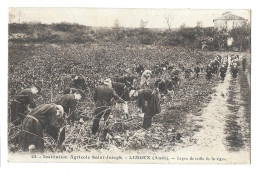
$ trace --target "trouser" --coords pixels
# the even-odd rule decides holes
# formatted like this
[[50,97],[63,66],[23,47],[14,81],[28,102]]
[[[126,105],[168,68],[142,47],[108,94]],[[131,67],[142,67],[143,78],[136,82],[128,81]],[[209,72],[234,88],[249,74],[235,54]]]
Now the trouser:
[[[105,122],[108,118],[110,114],[111,110],[107,107],[97,107],[94,112],[94,117],[92,129],[92,134],[94,134],[94,135],[98,132],[100,119],[101,119],[103,115],[104,118],[104,120]],[[105,124],[108,125],[108,123]]]
[[245,71],[245,64],[243,64],[242,67],[243,67],[243,71]]
[[197,73],[196,72],[195,76],[198,80],[199,74],[200,73]]
[[225,75],[225,73],[221,73],[220,75],[222,80],[224,81]]
[[210,80],[212,76],[210,73],[207,73],[206,76],[207,80]]
[[54,127],[49,126],[48,128],[47,126],[46,133],[54,139],[57,143],[59,148],[63,147],[62,146],[63,141],[64,143],[65,137],[65,128],[62,129],[62,131],[60,131],[60,128]]
[[145,113],[144,116],[143,124],[143,128],[146,129],[150,128],[152,123],[152,119],[153,115],[148,113]]

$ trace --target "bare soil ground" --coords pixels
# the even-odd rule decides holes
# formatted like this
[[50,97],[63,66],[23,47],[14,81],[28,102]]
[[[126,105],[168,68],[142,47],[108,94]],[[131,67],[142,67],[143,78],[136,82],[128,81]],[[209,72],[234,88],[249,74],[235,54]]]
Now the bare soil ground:
[[224,81],[219,83],[217,87],[214,88],[216,92],[212,96],[212,100],[208,103],[206,107],[202,108],[202,114],[197,116],[191,113],[188,117],[188,121],[190,128],[189,132],[192,134],[186,138],[186,143],[178,148],[177,152],[204,152],[208,155],[218,153],[226,156],[231,154],[239,157],[249,158],[250,154],[250,85],[248,79],[250,76],[250,66],[244,73],[240,67],[239,74],[237,78],[232,78],[230,68],[228,71]]
[[[202,65],[207,63],[220,53],[223,57],[228,53],[214,52],[206,52],[190,50],[184,48],[145,47],[133,46],[129,47],[113,45],[52,45],[45,44],[39,45],[15,45],[9,44],[9,96],[11,98],[22,87],[30,84],[29,80],[40,79],[44,84],[45,93],[41,98],[37,99],[37,104],[54,102],[60,96],[65,84],[64,75],[68,76],[72,73],[84,74],[88,78],[90,87],[87,99],[79,104],[78,109],[84,117],[85,122],[81,123],[77,122],[72,125],[67,125],[66,132],[66,139],[64,143],[65,152],[89,152],[94,150],[99,152],[128,151],[149,151],[155,152],[160,151],[167,152],[171,151],[182,152],[214,152],[218,151],[239,154],[243,152],[248,155],[250,151],[250,66],[249,63],[246,72],[242,72],[241,67],[237,79],[232,79],[229,71],[223,83],[216,74],[211,81],[207,81],[204,74],[201,74],[198,79],[187,79],[183,78],[180,88],[175,90],[174,94],[167,96],[162,102],[162,112],[154,117],[152,126],[148,131],[141,128],[143,119],[134,101],[129,103],[129,109],[132,119],[126,120],[121,118],[122,112],[114,106],[110,121],[113,134],[108,137],[106,141],[102,141],[102,131],[105,123],[101,122],[99,137],[93,137],[90,130],[92,123],[92,114],[94,107],[92,96],[93,88],[96,82],[106,75],[121,75],[127,67],[134,66],[137,62],[143,64],[147,67],[155,64],[159,61],[172,60],[175,65],[181,64],[188,68],[200,61]],[[51,141],[46,140],[46,147],[52,152],[55,145]],[[241,53],[240,56],[245,55],[250,59],[249,53]],[[72,72],[66,72],[69,64]],[[8,147],[12,148],[11,143]]]

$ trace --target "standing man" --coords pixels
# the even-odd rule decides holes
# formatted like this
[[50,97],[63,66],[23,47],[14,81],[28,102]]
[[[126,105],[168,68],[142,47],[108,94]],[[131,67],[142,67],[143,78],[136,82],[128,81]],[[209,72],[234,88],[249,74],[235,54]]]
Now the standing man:
[[152,117],[161,112],[159,97],[158,93],[155,89],[154,91],[150,89],[142,89],[131,93],[131,96],[136,97],[138,97],[138,107],[140,107],[141,108],[143,113],[144,113],[143,128],[146,129],[150,128],[152,123]]
[[232,77],[235,78],[236,78],[238,73],[238,68],[236,64],[234,63],[235,64],[231,67]]
[[[94,100],[96,103],[96,108],[94,112],[94,117],[92,129],[92,134],[94,134],[94,135],[98,132],[100,119],[101,119],[103,115],[104,118],[104,122],[105,121],[107,120],[109,116],[111,111],[110,107],[112,106],[112,99],[115,99],[122,103],[123,102],[124,102],[116,93],[114,89],[112,87],[112,83],[111,79],[105,79],[103,83],[104,83],[103,85],[99,85],[95,90],[94,96]],[[106,123],[107,125],[109,124],[107,123]],[[106,132],[105,130],[104,132]]]
[[194,67],[195,76],[198,80],[200,70],[201,69],[197,66]]
[[34,95],[35,95],[41,91],[41,87],[35,85],[30,88],[21,90],[17,95],[13,101],[11,101],[10,108],[10,115],[9,113],[10,118],[11,119],[9,119],[12,124],[16,126],[21,124],[24,119],[26,115],[26,111],[30,108],[35,108],[36,106],[34,99]]
[[242,65],[243,69],[243,71],[245,71],[246,65],[246,57],[243,57]]
[[212,77],[212,68],[211,64],[209,64],[206,69],[206,76],[207,80],[210,80]]
[[220,69],[220,75],[223,82],[224,80],[224,79],[226,75],[226,71],[227,71],[225,67],[225,65],[222,65]]

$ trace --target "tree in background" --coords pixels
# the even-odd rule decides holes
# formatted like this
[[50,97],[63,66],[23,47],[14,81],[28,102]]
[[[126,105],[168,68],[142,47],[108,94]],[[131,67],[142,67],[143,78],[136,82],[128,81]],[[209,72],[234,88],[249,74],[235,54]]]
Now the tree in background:
[[173,19],[173,17],[168,14],[169,15],[167,15],[164,17],[165,21],[166,25],[167,23],[168,31],[171,31]]
[[147,26],[148,22],[148,20],[145,21],[141,19],[140,24],[140,28],[143,29]]
[[214,37],[212,50],[224,50],[222,49],[226,50],[227,48],[227,41],[229,37],[229,36],[225,29],[220,31],[215,31]]
[[203,26],[203,22],[201,21],[197,21],[196,26],[197,27],[198,27],[202,28]]
[[121,40],[123,38],[123,34],[122,27],[121,27],[118,19],[116,19],[114,23],[113,30],[117,41]]
[[140,24],[139,34],[140,36],[140,43],[143,44],[148,45],[152,44],[154,39],[151,31],[146,28],[147,24],[148,24],[148,20],[145,20],[147,21],[141,19]]
[[247,49],[250,49],[251,45],[250,47],[251,41],[251,29],[250,25],[246,25],[246,26],[235,28],[232,29],[229,33],[230,37],[232,37],[234,41],[233,44],[233,46],[239,48],[239,50],[240,52]]
[[186,24],[184,23],[180,25],[180,29],[186,28]]

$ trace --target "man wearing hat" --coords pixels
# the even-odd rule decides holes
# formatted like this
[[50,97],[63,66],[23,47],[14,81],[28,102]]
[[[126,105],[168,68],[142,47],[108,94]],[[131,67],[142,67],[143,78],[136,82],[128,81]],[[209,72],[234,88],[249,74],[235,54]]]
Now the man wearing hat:
[[10,122],[15,126],[20,125],[24,118],[29,107],[30,108],[35,108],[36,106],[34,99],[34,95],[37,95],[35,94],[40,93],[41,89],[39,86],[35,85],[34,85],[30,88],[21,90],[16,96],[14,100],[12,102],[11,100],[10,109],[10,115],[9,113],[10,118]]
[[[104,121],[106,121],[111,111],[110,107],[112,106],[112,99],[115,99],[119,101],[117,102],[124,102],[116,93],[114,89],[112,87],[112,82],[110,78],[104,80],[103,85],[98,85],[100,86],[96,87],[94,95],[94,100],[96,103],[96,108],[94,112],[94,117],[92,129],[92,134],[94,134],[94,135],[98,132],[100,119],[101,119],[103,115],[104,118]],[[108,126],[108,123],[107,124]]]

